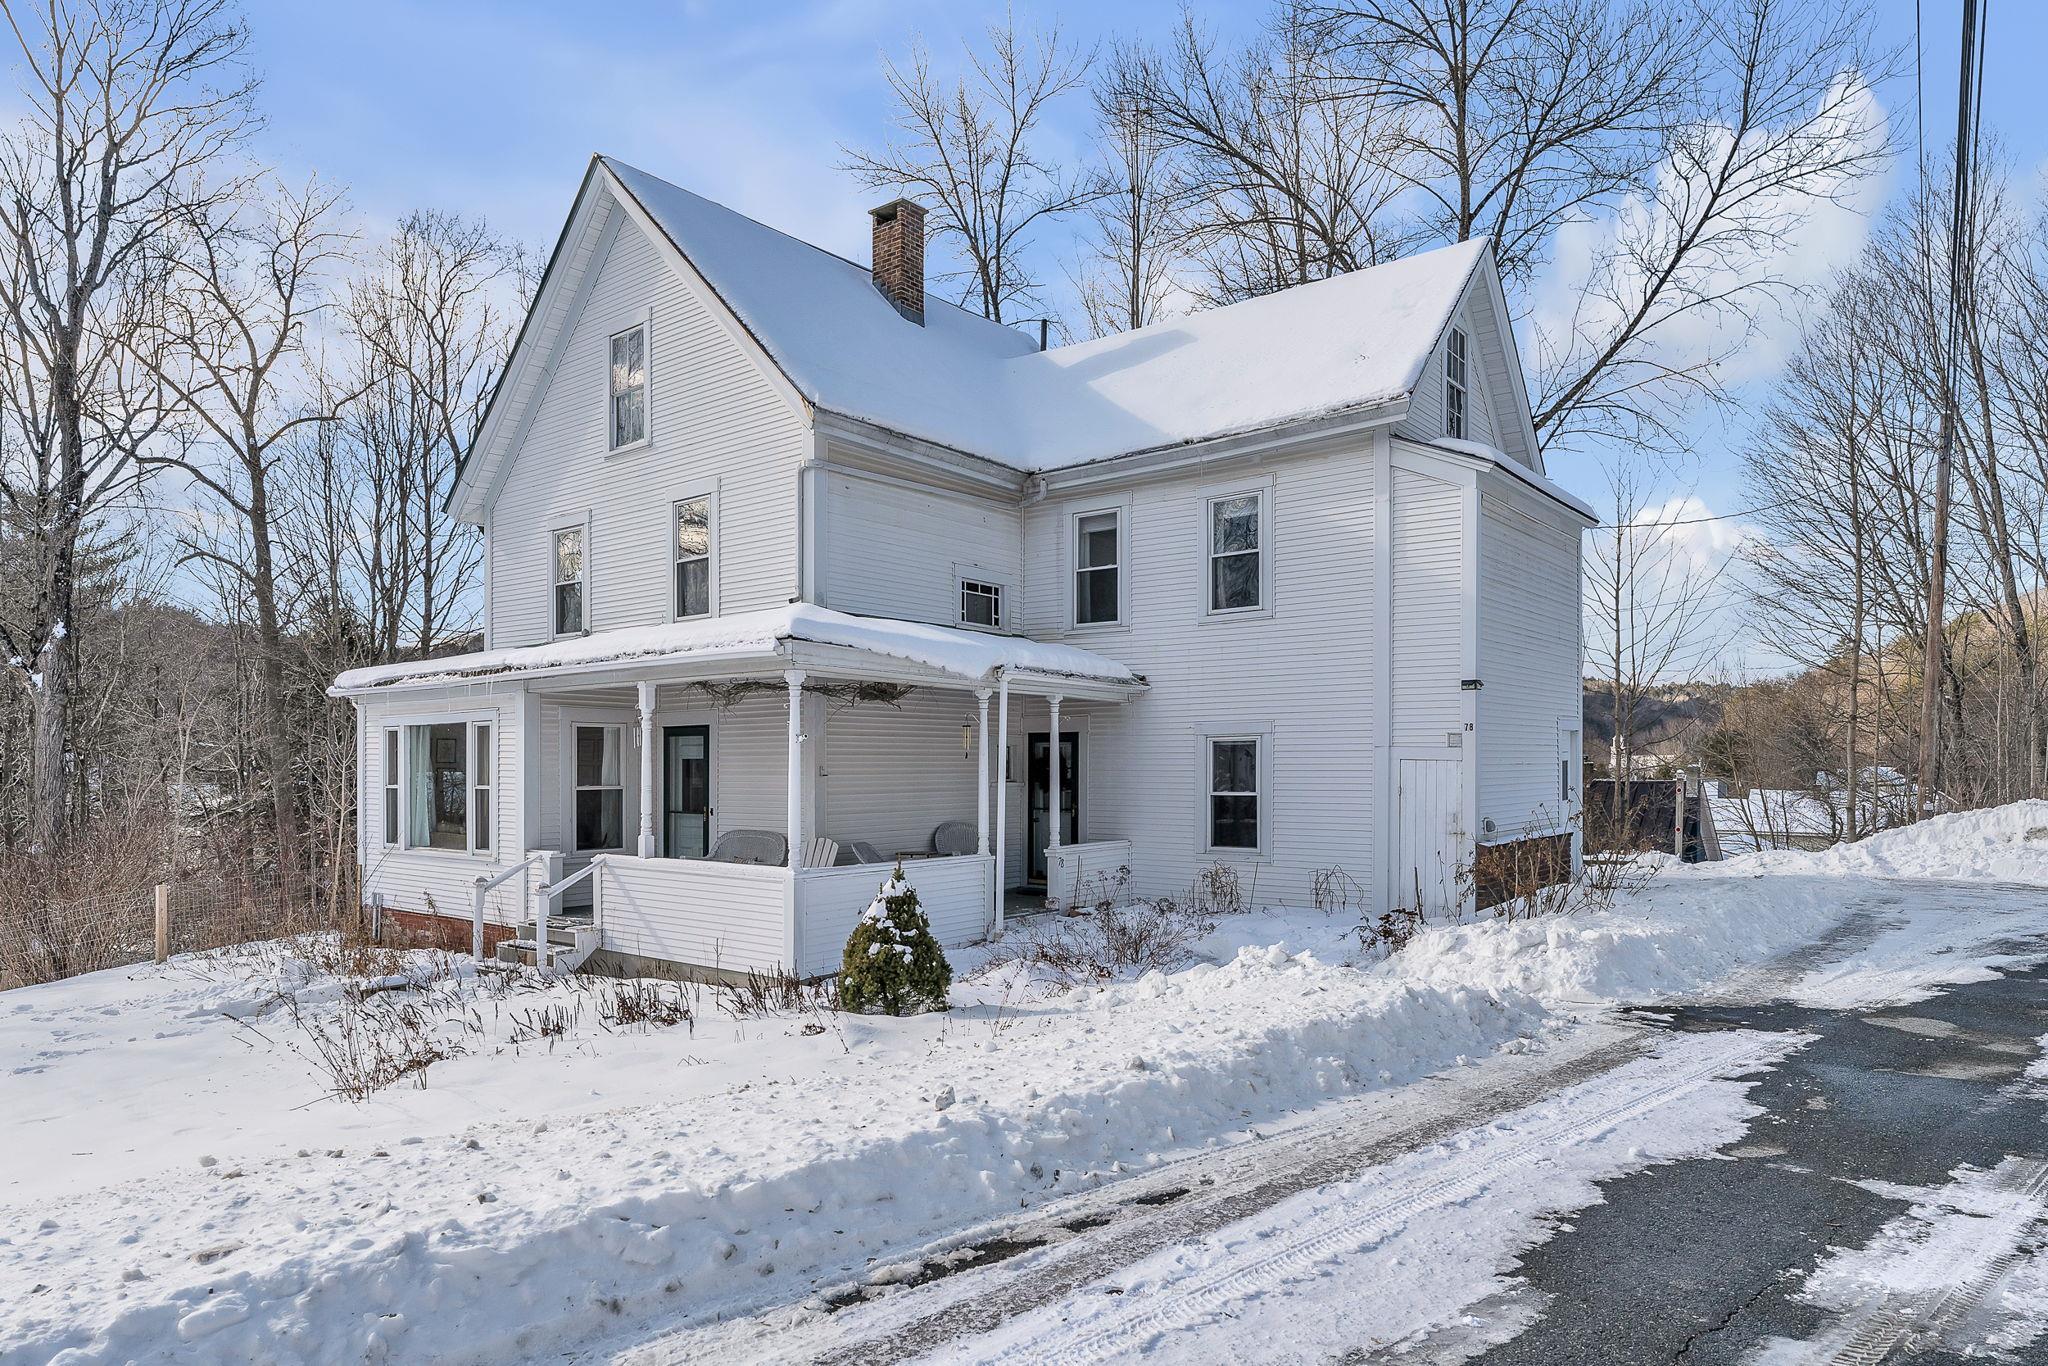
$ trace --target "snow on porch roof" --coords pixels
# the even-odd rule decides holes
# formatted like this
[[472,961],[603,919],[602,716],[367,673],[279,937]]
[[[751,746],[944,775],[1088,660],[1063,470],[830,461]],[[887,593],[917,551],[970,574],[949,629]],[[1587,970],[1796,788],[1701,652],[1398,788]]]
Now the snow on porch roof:
[[753,658],[772,655],[786,640],[841,647],[924,666],[969,680],[993,682],[998,669],[1135,686],[1144,681],[1124,665],[1094,652],[1021,638],[883,618],[856,616],[808,604],[696,620],[606,631],[545,644],[354,669],[341,673],[330,690],[333,695],[359,694],[385,688],[534,675],[607,664],[619,665]]
[[871,280],[869,268],[807,244],[611,157],[599,160],[742,322],[799,391],[820,408],[1030,471],[1044,471],[1396,402],[1407,398],[1489,244],[1477,239],[1095,340],[1038,351],[1033,339],[928,295],[923,327],[900,316]]

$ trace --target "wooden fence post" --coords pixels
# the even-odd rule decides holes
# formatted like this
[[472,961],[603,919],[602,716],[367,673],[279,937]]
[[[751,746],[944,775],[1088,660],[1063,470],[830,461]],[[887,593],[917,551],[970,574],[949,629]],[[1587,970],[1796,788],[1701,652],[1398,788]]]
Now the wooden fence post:
[[166,962],[169,955],[169,904],[168,899],[169,887],[167,883],[157,883],[154,889],[154,956],[157,963]]

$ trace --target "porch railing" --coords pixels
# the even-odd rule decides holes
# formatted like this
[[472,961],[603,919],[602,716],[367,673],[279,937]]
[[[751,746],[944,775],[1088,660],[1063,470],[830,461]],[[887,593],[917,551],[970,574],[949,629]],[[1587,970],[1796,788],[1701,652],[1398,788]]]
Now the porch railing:
[[1131,860],[1132,844],[1128,839],[1100,839],[1048,849],[1048,865],[1046,903],[1049,908],[1063,910],[1092,904],[1103,899],[1121,899]]

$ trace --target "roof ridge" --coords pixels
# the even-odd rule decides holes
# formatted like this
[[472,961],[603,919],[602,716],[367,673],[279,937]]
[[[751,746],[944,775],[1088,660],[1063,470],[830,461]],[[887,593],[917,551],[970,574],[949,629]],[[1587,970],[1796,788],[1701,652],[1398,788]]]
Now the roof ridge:
[[[657,182],[673,191],[690,197],[794,244],[808,249],[860,272],[865,277],[871,277],[872,267],[746,213],[609,154],[597,153],[595,157],[616,172],[626,171]],[[1010,328],[1009,324],[987,318],[941,296],[928,295],[928,302],[934,298],[940,304],[968,318],[998,327]]]

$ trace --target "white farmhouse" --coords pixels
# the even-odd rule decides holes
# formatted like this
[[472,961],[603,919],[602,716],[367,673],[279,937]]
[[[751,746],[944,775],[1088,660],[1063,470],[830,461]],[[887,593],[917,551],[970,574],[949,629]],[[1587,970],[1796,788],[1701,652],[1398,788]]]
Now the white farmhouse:
[[451,939],[502,938],[547,904],[563,954],[721,970],[833,971],[852,921],[898,856],[945,943],[982,938],[1022,905],[1087,899],[1126,870],[1131,894],[1181,896],[1228,868],[1245,898],[1305,904],[1318,873],[1370,910],[1465,902],[1490,859],[1554,868],[1575,853],[1580,723],[1579,538],[1592,513],[1545,477],[1491,248],[1475,241],[1096,341],[1058,347],[925,296],[923,209],[903,200],[874,209],[871,268],[805,244],[615,160],[593,160],[451,499],[453,515],[483,529],[486,571],[485,648],[476,654],[350,671],[333,688],[357,704],[363,886],[416,930],[439,914]]

